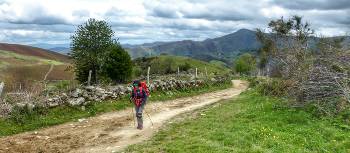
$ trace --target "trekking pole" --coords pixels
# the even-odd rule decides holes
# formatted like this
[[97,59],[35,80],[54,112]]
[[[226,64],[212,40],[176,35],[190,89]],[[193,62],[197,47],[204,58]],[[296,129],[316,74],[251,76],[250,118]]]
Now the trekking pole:
[[151,121],[150,115],[147,113],[146,109],[144,110],[148,117],[153,127],[153,124],[154,126],[152,119]]
[[[136,126],[135,116],[134,109],[135,108],[131,108],[132,112],[133,122],[134,122],[134,126]],[[129,99],[131,103],[132,103],[131,99]]]
[[132,109],[132,114],[133,118],[134,126],[136,126],[135,116],[134,112],[134,108],[130,108]]

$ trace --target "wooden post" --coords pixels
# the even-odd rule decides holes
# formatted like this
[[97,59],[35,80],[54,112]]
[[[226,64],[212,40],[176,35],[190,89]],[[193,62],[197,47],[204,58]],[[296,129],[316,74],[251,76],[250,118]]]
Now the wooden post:
[[206,77],[208,76],[207,69],[207,67],[205,67],[205,71]]
[[195,72],[195,78],[197,78],[197,74],[198,70],[196,67]]
[[147,85],[151,84],[150,83],[149,81],[150,73],[150,67],[148,67],[147,74]]
[[90,85],[91,81],[92,70],[89,70],[88,81],[88,86],[92,85],[91,84]]
[[177,75],[179,76],[180,75],[180,71],[178,66],[177,71]]
[[1,96],[2,92],[4,88],[4,82],[1,82],[0,85],[0,98]]

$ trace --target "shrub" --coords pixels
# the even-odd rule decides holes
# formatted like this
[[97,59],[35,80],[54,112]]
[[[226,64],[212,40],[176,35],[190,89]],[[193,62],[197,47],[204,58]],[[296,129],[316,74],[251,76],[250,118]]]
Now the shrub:
[[236,72],[244,74],[249,74],[254,70],[256,69],[256,62],[255,57],[248,53],[246,53],[242,55],[237,58],[234,63],[234,68]]
[[187,71],[192,68],[190,64],[186,62],[186,63],[179,65],[179,70],[182,71]]
[[120,83],[128,81],[131,77],[132,73],[132,62],[130,57],[128,53],[118,44],[114,44],[110,46],[109,51],[106,58],[105,59],[102,68],[101,67],[104,76],[111,79],[112,81]]
[[270,78],[266,78],[260,77],[259,78],[255,77],[256,78],[249,78],[248,80],[250,83],[250,87],[255,87],[259,93],[263,95],[274,96],[281,96],[279,97],[287,96],[288,94],[289,89],[292,87],[292,83],[289,81],[284,80],[275,78],[274,79]]

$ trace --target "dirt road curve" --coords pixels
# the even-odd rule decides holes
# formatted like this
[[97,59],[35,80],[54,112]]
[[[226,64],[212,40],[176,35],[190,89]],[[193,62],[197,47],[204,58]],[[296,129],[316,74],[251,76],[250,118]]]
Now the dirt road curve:
[[37,131],[28,132],[11,136],[0,138],[0,153],[7,153],[50,152],[60,152],[65,153],[69,152],[78,153],[94,152],[101,153],[109,153],[119,151],[131,144],[134,144],[150,138],[166,121],[179,114],[197,109],[207,105],[212,104],[221,100],[231,98],[239,94],[247,88],[247,83],[239,80],[233,80],[234,87],[232,88],[192,97],[182,98],[165,102],[150,103],[146,106],[146,110],[150,115],[154,124],[153,127],[145,113],[144,118],[144,130],[140,131],[135,128],[131,113],[131,109],[103,114],[99,116],[89,118],[85,120],[80,120],[80,122],[71,122],[56,126],[50,127]]

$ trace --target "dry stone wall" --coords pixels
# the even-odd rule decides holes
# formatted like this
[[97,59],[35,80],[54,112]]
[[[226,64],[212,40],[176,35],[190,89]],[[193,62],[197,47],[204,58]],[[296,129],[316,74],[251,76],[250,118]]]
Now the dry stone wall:
[[[11,108],[15,106],[33,108],[38,106],[48,108],[56,107],[62,105],[80,106],[88,104],[92,102],[102,102],[108,100],[115,100],[123,97],[127,95],[132,91],[132,87],[129,85],[118,85],[114,86],[107,86],[103,87],[99,86],[81,86],[71,91],[58,94],[54,95],[49,98],[38,98],[30,97],[22,95],[8,95],[5,101],[0,101],[0,116],[5,116],[11,112]],[[207,84],[212,84],[221,83],[227,80],[223,78],[212,78],[207,81],[199,80],[178,80],[174,78],[168,78],[170,79],[158,80],[153,80],[149,85],[149,91],[164,91],[179,90],[183,89],[200,87]]]

